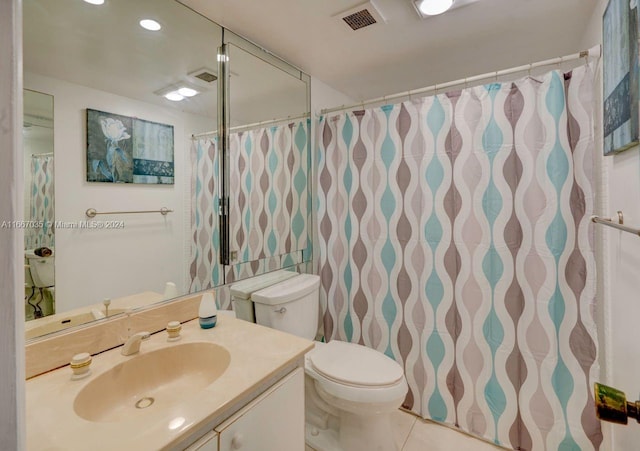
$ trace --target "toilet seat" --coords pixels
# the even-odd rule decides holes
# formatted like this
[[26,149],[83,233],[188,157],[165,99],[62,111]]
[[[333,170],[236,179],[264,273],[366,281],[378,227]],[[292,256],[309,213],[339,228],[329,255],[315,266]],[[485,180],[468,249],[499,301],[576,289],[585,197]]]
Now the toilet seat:
[[316,343],[315,349],[308,353],[305,364],[307,374],[317,382],[326,393],[344,400],[361,403],[375,403],[379,404],[394,403],[400,403],[406,395],[408,388],[402,368],[398,363],[378,351],[356,344],[337,341],[333,341],[329,343]]
[[396,361],[377,351],[358,344],[336,341],[332,341],[309,355],[310,361],[316,371],[325,377],[335,382],[358,387],[380,387],[394,385],[402,379],[404,375],[401,367]]

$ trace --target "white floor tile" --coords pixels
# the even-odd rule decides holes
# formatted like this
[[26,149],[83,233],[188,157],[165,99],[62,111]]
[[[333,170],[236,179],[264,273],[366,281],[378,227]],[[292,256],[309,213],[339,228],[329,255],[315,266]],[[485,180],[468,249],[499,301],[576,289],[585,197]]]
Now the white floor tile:
[[401,450],[407,440],[413,426],[417,419],[415,415],[399,410],[393,413],[391,417],[393,431],[396,445]]
[[402,451],[460,451],[464,450],[483,451],[492,451],[503,450],[503,448],[498,447],[447,427],[428,421],[418,419],[415,423],[407,441]]

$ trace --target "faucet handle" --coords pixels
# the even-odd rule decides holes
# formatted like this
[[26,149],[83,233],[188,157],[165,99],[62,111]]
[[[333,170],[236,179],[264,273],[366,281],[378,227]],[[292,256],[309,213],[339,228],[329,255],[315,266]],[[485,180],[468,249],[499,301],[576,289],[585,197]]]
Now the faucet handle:
[[70,367],[74,373],[71,377],[72,380],[78,380],[88,376],[90,373],[90,366],[92,362],[92,358],[90,354],[85,352],[86,353],[82,353],[74,355],[70,362]]
[[182,327],[180,322],[178,321],[172,321],[167,324],[167,325],[166,329],[168,336],[167,340],[171,342],[172,341],[177,341],[181,338],[180,334]]

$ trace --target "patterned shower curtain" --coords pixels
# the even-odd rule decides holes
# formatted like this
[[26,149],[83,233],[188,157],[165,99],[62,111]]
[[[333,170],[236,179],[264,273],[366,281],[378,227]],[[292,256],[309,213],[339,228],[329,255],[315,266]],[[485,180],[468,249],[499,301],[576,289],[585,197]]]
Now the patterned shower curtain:
[[28,220],[33,223],[41,224],[41,227],[30,227],[25,229],[25,249],[33,249],[41,247],[54,247],[54,221],[55,217],[54,194],[54,159],[53,155],[42,155],[34,154],[31,159],[30,168],[30,192]]
[[230,204],[230,247],[238,252],[239,261],[251,261],[285,254],[307,248],[307,221],[305,217],[308,201],[307,180],[308,138],[310,121],[306,119],[301,121],[230,134],[230,185],[238,196]]
[[[230,202],[230,248],[238,252],[238,261],[249,262],[229,266],[225,269],[219,262],[219,224],[218,214],[219,190],[219,168],[217,138],[213,137],[192,140],[191,151],[191,239],[190,292],[205,290],[232,281],[295,264],[292,252],[306,250],[309,242],[306,213],[309,201],[308,196],[307,178],[309,153],[308,139],[310,120],[306,120],[230,134],[230,184],[233,196]],[[229,303],[219,308],[231,308]]]
[[594,145],[592,109],[594,104],[591,68],[584,66],[569,73],[551,72],[539,78],[493,84],[377,108],[320,118],[319,131],[319,258],[326,338],[360,343],[385,353],[403,365],[410,390],[403,405],[424,417],[450,424],[503,446],[528,450],[596,450],[603,439],[595,416],[591,386],[598,373],[596,328],[594,322],[595,268],[590,217],[593,209],[592,164]]
[[193,139],[191,146],[191,246],[190,283],[189,292],[195,292],[210,289],[224,283],[223,267],[219,262],[219,246],[220,248],[218,209],[219,201],[219,169],[217,137]]

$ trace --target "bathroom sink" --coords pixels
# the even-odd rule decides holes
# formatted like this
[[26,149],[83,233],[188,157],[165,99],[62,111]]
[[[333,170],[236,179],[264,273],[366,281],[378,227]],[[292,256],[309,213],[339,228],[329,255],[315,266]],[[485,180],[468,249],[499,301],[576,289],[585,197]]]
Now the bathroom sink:
[[116,422],[125,421],[148,412],[164,409],[176,404],[197,393],[212,383],[224,373],[230,362],[230,354],[226,349],[213,343],[195,342],[171,345],[151,352],[144,352],[144,342],[140,354],[122,358],[126,359],[89,382],[77,395],[74,402],[74,409],[77,415],[89,422]]
[[[64,314],[58,315],[60,318],[56,320],[46,317],[33,321],[42,321],[45,323],[38,326],[30,327],[28,322],[24,338],[29,339],[56,332],[75,326],[88,323],[93,321],[96,319],[91,312],[87,312],[69,316],[65,316]],[[124,312],[126,309],[109,309],[109,317]]]

